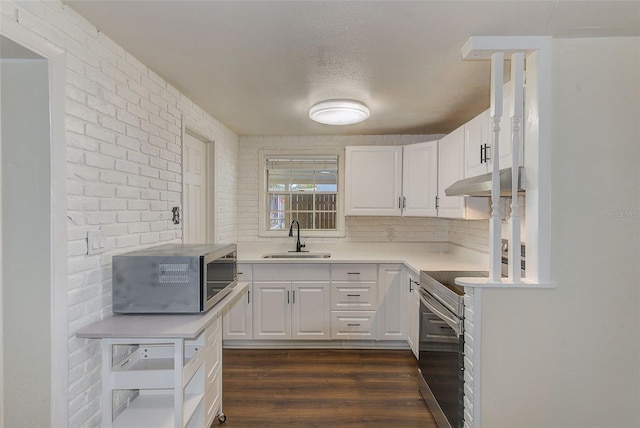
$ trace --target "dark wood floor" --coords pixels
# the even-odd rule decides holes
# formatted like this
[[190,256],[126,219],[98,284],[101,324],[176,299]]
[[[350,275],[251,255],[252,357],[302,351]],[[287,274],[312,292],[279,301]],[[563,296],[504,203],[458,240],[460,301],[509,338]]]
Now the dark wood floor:
[[249,427],[369,427],[436,428],[436,424],[418,390],[417,377],[417,363],[410,351],[368,350],[237,350],[225,349],[223,356],[223,410],[228,420],[222,425],[229,428]]

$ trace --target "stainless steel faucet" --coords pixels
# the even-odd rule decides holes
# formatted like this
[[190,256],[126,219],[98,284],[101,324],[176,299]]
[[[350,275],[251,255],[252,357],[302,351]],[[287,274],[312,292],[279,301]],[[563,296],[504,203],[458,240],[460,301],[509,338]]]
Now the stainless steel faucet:
[[302,248],[304,248],[306,244],[301,244],[300,239],[300,225],[297,219],[294,219],[291,223],[290,225],[289,234],[290,237],[293,237],[293,224],[296,223],[297,227],[297,237],[296,248],[295,252],[302,252]]

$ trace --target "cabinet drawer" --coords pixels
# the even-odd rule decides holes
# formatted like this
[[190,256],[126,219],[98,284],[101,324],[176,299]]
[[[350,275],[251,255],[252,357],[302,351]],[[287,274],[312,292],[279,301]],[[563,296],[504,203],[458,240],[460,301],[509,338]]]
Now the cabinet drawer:
[[333,282],[331,295],[332,305],[332,310],[376,310],[377,306],[377,284],[373,282],[350,283],[350,282],[339,283]]
[[347,281],[351,282],[366,281],[377,281],[377,264],[331,264],[331,281]]
[[359,311],[343,312],[333,311],[331,318],[331,339],[368,340],[375,339],[376,336],[375,311]]

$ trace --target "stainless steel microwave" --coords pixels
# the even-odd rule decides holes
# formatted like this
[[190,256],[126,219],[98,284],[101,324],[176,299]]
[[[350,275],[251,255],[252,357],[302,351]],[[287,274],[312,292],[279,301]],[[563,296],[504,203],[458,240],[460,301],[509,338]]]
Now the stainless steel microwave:
[[202,313],[208,310],[228,294],[236,284],[237,278],[236,244],[166,244],[159,246],[131,252],[113,257],[112,272],[112,304],[114,313],[136,314],[147,313],[159,314],[182,313]]

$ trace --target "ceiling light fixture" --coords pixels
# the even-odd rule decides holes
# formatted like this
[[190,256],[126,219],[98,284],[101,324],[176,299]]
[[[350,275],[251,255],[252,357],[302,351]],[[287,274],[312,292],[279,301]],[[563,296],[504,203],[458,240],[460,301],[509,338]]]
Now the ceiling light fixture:
[[362,103],[356,100],[342,99],[332,99],[319,102],[311,107],[309,111],[309,117],[313,120],[320,123],[331,125],[348,125],[358,123],[366,120],[369,116],[369,109]]

